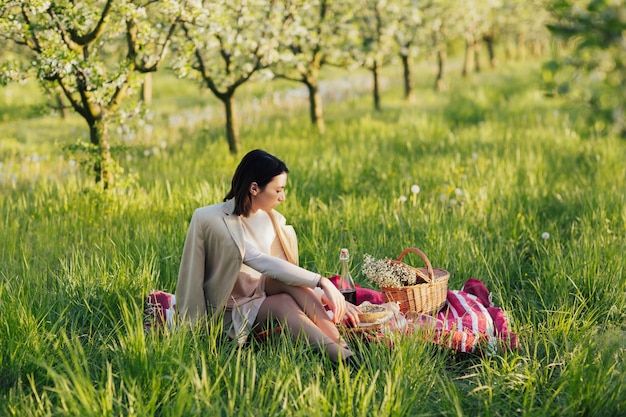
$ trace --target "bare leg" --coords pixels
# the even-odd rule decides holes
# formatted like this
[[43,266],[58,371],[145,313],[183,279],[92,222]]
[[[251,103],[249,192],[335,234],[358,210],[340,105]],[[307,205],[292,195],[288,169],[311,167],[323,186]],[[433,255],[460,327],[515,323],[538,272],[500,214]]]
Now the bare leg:
[[311,289],[304,287],[287,285],[277,280],[270,278],[266,278],[265,285],[265,290],[267,295],[272,295],[282,293],[288,293],[296,302],[300,308],[321,331],[332,340],[344,347],[348,347],[342,338],[336,326],[329,317],[317,294]]
[[256,319],[256,324],[263,326],[270,319],[276,319],[287,329],[294,338],[301,336],[305,337],[309,343],[325,350],[328,354],[332,361],[337,362],[342,358],[347,358],[354,353],[342,346],[323,332],[304,312],[292,296],[286,293],[280,293],[273,295],[268,295],[260,309]]

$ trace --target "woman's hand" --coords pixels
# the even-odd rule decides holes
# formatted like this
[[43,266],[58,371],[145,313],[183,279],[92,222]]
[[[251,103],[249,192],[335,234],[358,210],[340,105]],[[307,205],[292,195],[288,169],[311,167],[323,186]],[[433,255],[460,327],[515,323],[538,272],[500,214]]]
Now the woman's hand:
[[[344,317],[354,328],[360,323],[360,319],[359,314],[363,312],[355,305],[347,301],[346,306],[346,314]],[[325,294],[321,293],[321,301],[324,306],[328,306],[328,301]]]
[[[331,281],[324,277],[320,277],[320,286],[324,293],[324,297],[328,306],[333,313],[333,322],[336,323],[341,322],[348,311],[348,304],[343,295]],[[357,319],[358,321],[358,314]]]
[[345,304],[347,305],[346,318],[351,325],[355,327],[360,323],[359,314],[361,311],[358,307],[348,302]]

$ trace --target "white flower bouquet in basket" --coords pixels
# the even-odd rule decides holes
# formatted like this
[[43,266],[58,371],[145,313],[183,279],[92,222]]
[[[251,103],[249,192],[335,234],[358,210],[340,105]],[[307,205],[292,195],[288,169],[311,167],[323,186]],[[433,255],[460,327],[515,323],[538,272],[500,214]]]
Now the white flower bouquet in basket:
[[[376,259],[365,253],[361,271],[371,282],[380,286],[385,302],[397,302],[402,313],[412,312],[420,314],[435,314],[444,306],[447,295],[447,285],[450,274],[443,269],[433,268],[429,260],[421,250],[414,248],[408,248],[402,252],[397,260],[387,259]],[[401,262],[403,257],[410,252],[417,253],[426,264],[426,268],[416,268]]]
[[377,259],[366,253],[363,259],[362,272],[371,282],[376,284],[381,288],[385,287],[392,288],[400,288],[417,284],[417,274],[410,268],[406,265],[402,263],[393,262],[389,259]]

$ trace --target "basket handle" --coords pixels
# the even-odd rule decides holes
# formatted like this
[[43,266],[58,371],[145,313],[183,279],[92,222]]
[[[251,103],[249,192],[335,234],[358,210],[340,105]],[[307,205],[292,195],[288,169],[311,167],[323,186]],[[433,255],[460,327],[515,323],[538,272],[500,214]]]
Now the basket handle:
[[407,248],[400,254],[397,260],[400,262],[407,253],[412,252],[418,254],[423,261],[426,265],[428,276],[425,275],[420,271],[416,269],[416,274],[429,283],[434,281],[435,277],[433,268],[431,263],[427,256],[420,249],[414,248]]

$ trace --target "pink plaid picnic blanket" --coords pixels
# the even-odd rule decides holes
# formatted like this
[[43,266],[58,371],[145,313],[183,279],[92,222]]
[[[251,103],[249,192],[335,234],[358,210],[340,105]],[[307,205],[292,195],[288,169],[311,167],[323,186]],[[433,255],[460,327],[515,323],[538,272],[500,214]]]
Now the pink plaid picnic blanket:
[[508,321],[502,309],[493,305],[491,294],[481,280],[471,278],[467,281],[460,290],[447,290],[447,296],[446,305],[437,315],[434,323],[433,342],[443,345],[460,352],[482,352],[488,354],[493,354],[499,349],[519,349],[517,335],[509,330]]
[[[490,292],[481,280],[471,278],[467,281],[460,290],[448,290],[445,307],[435,316],[406,314],[407,324],[401,328],[393,326],[392,330],[403,330],[407,333],[415,333],[420,332],[429,341],[449,348],[458,352],[492,354],[501,349],[507,350],[519,348],[517,335],[509,330],[508,321],[502,309],[493,305]],[[357,287],[357,303],[360,298],[359,293],[367,290],[363,297],[373,303],[382,304],[382,293],[380,299],[369,289],[364,289]]]
[[[494,354],[498,349],[519,349],[517,335],[509,330],[507,318],[501,309],[493,305],[490,292],[481,280],[469,279],[460,290],[447,290],[446,306],[435,316],[420,315],[416,316],[407,315],[406,322],[399,328],[397,319],[389,330],[423,334],[428,341],[447,347],[458,352]],[[176,325],[176,302],[174,294],[161,291],[154,291],[145,297],[144,326],[146,332],[153,328],[160,332],[166,329],[174,329]],[[368,301],[374,304],[384,304],[382,292],[357,286],[357,304]],[[340,277],[330,277],[334,283]],[[381,340],[385,339],[375,337],[370,340]]]
[[143,314],[144,329],[146,333],[153,329],[160,332],[166,329],[172,330],[176,327],[177,315],[176,299],[174,294],[163,291],[156,291],[154,290],[145,297],[144,304],[144,316]]

